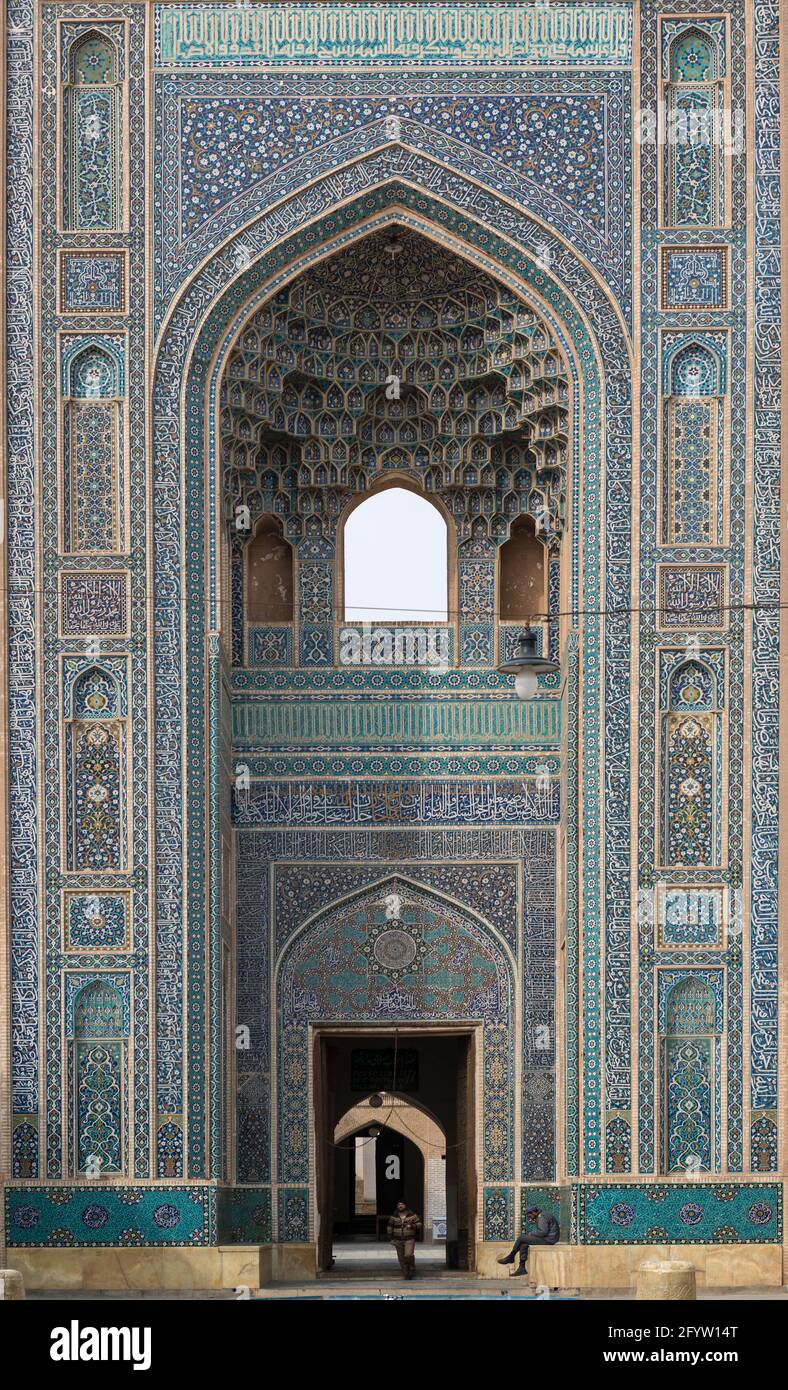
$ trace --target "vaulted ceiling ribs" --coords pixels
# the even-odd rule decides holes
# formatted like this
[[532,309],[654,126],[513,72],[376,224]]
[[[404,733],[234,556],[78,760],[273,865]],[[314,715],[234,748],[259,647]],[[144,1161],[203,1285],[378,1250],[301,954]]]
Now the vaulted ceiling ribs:
[[389,470],[406,471],[427,491],[440,494],[465,536],[476,518],[485,518],[491,537],[505,537],[511,518],[526,511],[544,518],[546,527],[558,535],[563,521],[569,441],[569,392],[566,368],[551,331],[533,309],[478,268],[417,233],[403,228],[376,233],[313,267],[263,305],[242,332],[228,362],[222,390],[222,441],[227,515],[232,516],[239,505],[280,515],[293,539],[306,515],[335,519],[352,496],[362,493]]

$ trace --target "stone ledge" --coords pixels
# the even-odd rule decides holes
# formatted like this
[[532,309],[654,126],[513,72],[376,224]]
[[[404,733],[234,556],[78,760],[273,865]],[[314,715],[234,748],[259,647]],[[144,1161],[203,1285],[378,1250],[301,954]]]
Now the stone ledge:
[[[279,1282],[306,1283],[316,1280],[316,1250],[313,1244],[269,1246],[236,1246],[181,1248],[140,1247],[128,1248],[21,1248],[12,1250],[14,1267],[21,1273],[26,1290],[48,1292],[77,1290],[136,1291],[219,1291],[242,1287],[255,1289]],[[560,1243],[551,1247],[534,1247],[529,1254],[529,1278],[532,1283],[558,1289],[632,1289],[638,1265],[645,1260],[676,1259],[689,1261],[695,1266],[698,1289],[779,1288],[783,1283],[783,1249],[777,1245],[607,1245],[579,1246]],[[481,1242],[477,1245],[477,1274],[481,1279],[508,1279],[508,1267],[497,1265],[496,1258],[510,1251],[511,1243]]]
[[91,1289],[110,1291],[185,1290],[226,1290],[240,1288],[258,1289],[271,1282],[305,1283],[316,1279],[316,1251],[314,1245],[279,1244],[271,1246],[176,1247],[89,1247],[69,1248],[57,1247],[14,1249],[13,1258],[28,1290],[43,1291]]
[[40,1291],[99,1290],[113,1291],[184,1290],[222,1290],[222,1255],[216,1247],[123,1247],[82,1247],[76,1248],[38,1247],[13,1249],[14,1264],[21,1271],[27,1289]]
[[[638,1264],[648,1260],[683,1260],[694,1264],[698,1288],[731,1288],[780,1287],[783,1282],[783,1251],[780,1245],[721,1244],[717,1245],[571,1245],[559,1242],[554,1247],[538,1246],[531,1249],[528,1262],[529,1278],[532,1283],[553,1288],[632,1288]],[[508,1267],[496,1264],[497,1257],[511,1251],[511,1243],[483,1242],[477,1246],[477,1272],[481,1277],[508,1279]]]

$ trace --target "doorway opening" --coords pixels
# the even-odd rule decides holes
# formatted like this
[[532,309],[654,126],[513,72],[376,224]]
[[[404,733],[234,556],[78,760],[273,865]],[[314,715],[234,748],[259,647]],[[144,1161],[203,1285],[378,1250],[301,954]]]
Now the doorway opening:
[[338,1274],[398,1277],[396,1254],[387,1237],[388,1219],[401,1199],[422,1218],[422,1235],[417,1247],[417,1264],[431,1273],[475,1268],[474,1234],[476,1209],[475,1120],[473,1105],[475,1031],[424,1027],[420,1031],[396,1032],[321,1029],[316,1036],[315,1109],[318,1168],[318,1269]]

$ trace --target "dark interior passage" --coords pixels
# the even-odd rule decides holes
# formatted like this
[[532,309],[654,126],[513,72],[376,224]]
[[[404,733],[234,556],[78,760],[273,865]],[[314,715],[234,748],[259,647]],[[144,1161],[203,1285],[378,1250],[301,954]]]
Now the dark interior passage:
[[379,1126],[374,1124],[344,1139],[336,1145],[333,1216],[335,1236],[373,1236],[377,1239],[385,1236],[387,1218],[402,1199],[426,1220],[424,1157],[417,1144],[396,1129],[385,1125]]

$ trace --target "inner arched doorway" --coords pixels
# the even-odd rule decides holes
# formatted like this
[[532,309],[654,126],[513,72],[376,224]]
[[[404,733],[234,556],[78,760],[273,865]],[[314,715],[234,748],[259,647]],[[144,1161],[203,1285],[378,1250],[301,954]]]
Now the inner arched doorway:
[[446,1135],[436,1118],[414,1098],[403,1093],[374,1092],[353,1105],[340,1120],[334,1130],[333,1266],[341,1271],[363,1261],[367,1267],[378,1264],[384,1254],[388,1219],[400,1199],[421,1216],[423,1225],[421,1255],[429,1254],[429,1265],[438,1268],[446,1263],[447,1246]]
[[405,1201],[409,1209],[421,1214],[426,1209],[425,1166],[421,1148],[398,1129],[384,1125],[369,1125],[336,1143],[334,1198],[334,1237],[372,1236],[376,1240],[382,1239],[388,1218],[399,1201]]
[[[427,1167],[421,1147],[398,1128],[373,1123],[347,1136],[335,1145],[332,1251],[332,1271],[341,1274],[394,1273],[395,1253],[387,1235],[389,1217],[400,1200],[421,1216],[427,1209]],[[433,1246],[428,1218],[424,1217],[418,1252],[426,1251],[439,1268],[444,1263],[444,1244]],[[414,1115],[419,1112],[406,1104],[404,1108]]]

